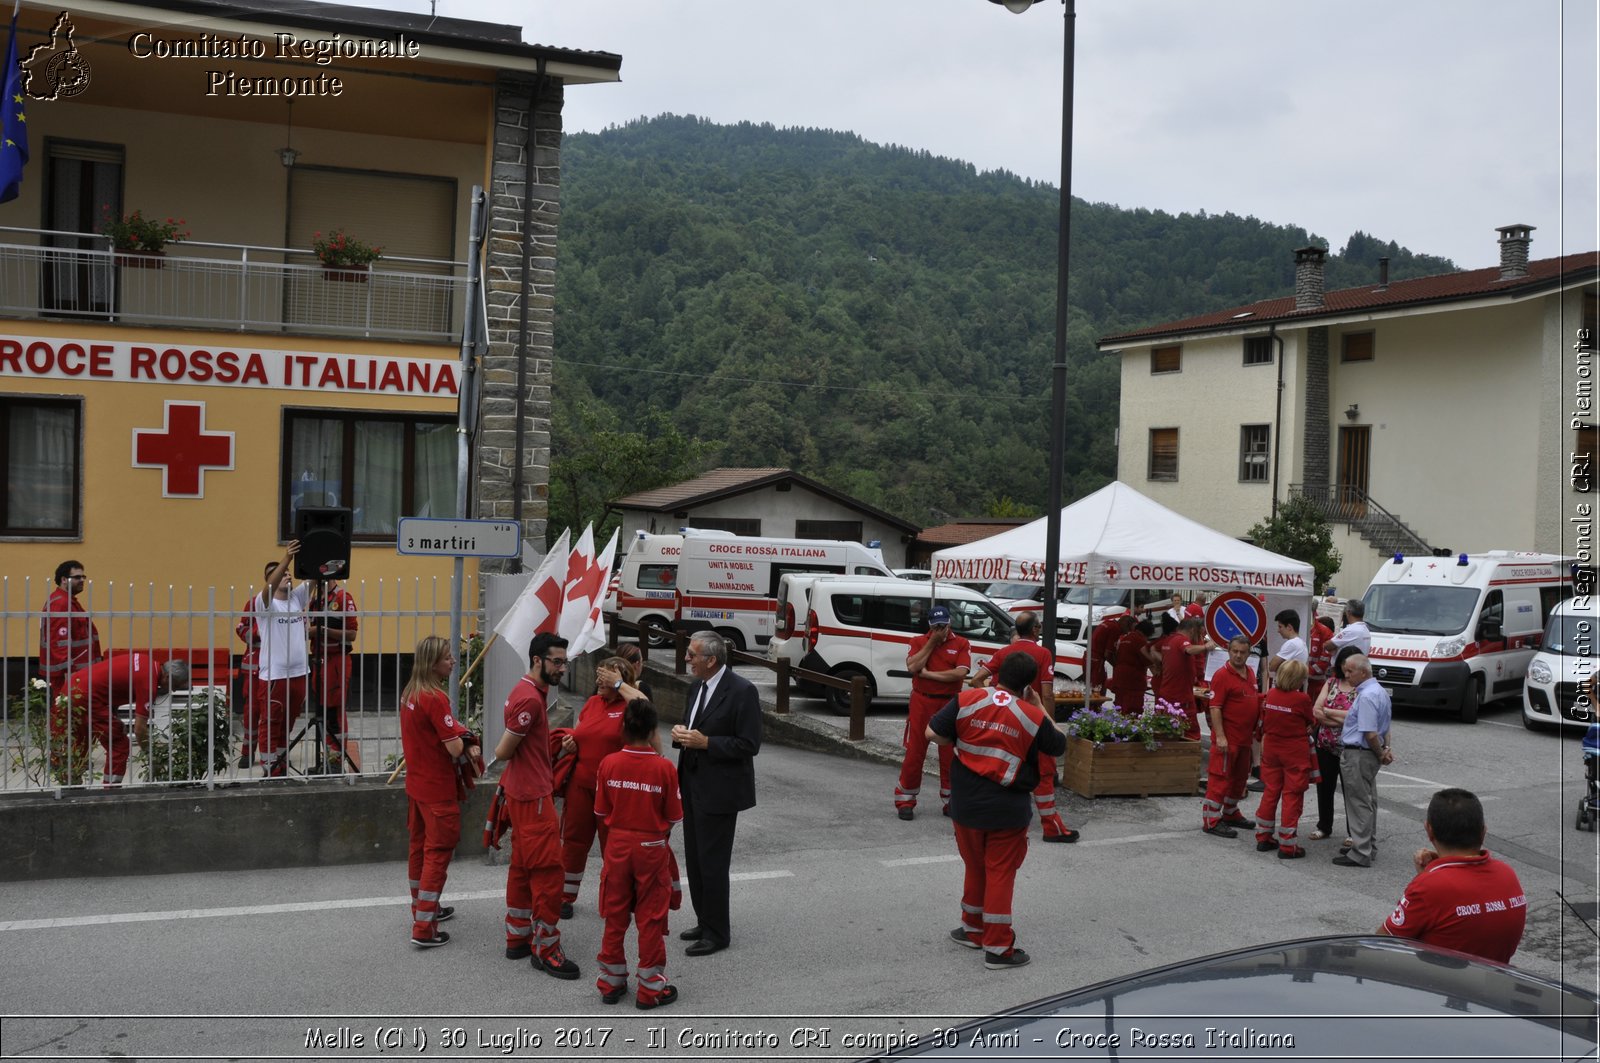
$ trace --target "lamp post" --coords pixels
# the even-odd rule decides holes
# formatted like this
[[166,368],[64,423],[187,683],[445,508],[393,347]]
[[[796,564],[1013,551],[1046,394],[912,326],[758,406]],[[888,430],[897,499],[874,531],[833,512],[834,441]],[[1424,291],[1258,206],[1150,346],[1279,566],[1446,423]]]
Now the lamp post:
[[[1064,12],[1062,116],[1057,292],[1050,420],[1050,455],[1046,550],[1043,643],[1054,653],[1055,645],[1064,469],[1064,437],[1066,397],[1068,302],[1074,61],[1075,0],[1063,0]],[[1036,0],[989,0],[1018,15],[1029,9]],[[1093,610],[1091,601],[1087,614],[1092,622]]]

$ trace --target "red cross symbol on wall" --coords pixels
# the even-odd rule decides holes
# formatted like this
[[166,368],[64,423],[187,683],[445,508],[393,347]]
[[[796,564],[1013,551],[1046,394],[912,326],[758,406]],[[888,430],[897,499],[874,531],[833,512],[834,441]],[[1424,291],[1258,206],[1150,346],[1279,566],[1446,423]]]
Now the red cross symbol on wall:
[[234,432],[205,432],[205,403],[168,401],[164,405],[164,423],[161,429],[133,429],[133,468],[161,468],[164,497],[187,498],[203,498],[203,473],[206,468],[233,469]]

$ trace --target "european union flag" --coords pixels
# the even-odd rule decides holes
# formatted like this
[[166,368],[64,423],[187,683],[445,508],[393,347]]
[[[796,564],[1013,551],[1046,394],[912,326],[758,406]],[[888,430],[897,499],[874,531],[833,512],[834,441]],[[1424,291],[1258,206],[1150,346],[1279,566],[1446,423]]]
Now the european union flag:
[[20,194],[20,185],[29,155],[22,77],[17,48],[17,14],[14,10],[0,85],[0,203],[12,200]]

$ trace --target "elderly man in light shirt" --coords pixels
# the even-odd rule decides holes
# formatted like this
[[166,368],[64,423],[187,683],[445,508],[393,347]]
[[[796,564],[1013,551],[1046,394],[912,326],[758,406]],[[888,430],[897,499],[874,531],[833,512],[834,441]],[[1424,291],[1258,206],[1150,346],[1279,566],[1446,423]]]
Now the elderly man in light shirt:
[[1376,855],[1375,839],[1377,806],[1376,777],[1381,766],[1392,763],[1394,758],[1390,745],[1392,706],[1390,695],[1373,677],[1370,661],[1362,654],[1353,654],[1344,661],[1343,670],[1346,681],[1356,687],[1354,699],[1343,725],[1340,768],[1343,781],[1346,815],[1352,846],[1333,859],[1333,864],[1350,867],[1370,867]]
[[1338,651],[1346,646],[1355,645],[1363,656],[1371,656],[1371,632],[1364,620],[1364,602],[1359,599],[1352,599],[1344,606],[1344,625],[1338,633],[1331,637],[1328,641],[1332,654],[1336,655]]

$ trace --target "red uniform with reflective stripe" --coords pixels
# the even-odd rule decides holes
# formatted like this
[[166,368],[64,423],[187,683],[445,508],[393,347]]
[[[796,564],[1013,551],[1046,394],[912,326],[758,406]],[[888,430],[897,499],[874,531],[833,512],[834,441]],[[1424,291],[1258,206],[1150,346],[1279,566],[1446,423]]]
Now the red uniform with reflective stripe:
[[1093,629],[1090,642],[1091,658],[1091,682],[1094,687],[1105,688],[1107,677],[1106,667],[1115,656],[1117,643],[1123,633],[1119,616],[1112,616],[1104,619]]
[[[342,617],[313,618],[312,622],[322,624],[322,631],[311,636],[311,655],[320,661],[318,680],[319,699],[324,706],[343,707],[346,703],[350,678],[349,667],[350,643],[341,637],[341,632],[354,634],[358,629],[357,607],[354,599],[343,587],[331,585],[324,601],[312,601],[311,612],[340,613]],[[342,628],[336,629],[332,625],[342,619]]]
[[1475,858],[1452,857],[1436,859],[1412,880],[1392,915],[1384,922],[1384,930],[1395,936],[1409,938],[1508,964],[1522,938],[1526,921],[1526,896],[1514,869],[1485,851]]
[[630,920],[637,924],[639,961],[637,972],[636,1000],[648,1006],[667,988],[665,939],[676,868],[667,836],[672,825],[683,819],[676,767],[648,746],[629,745],[603,758],[596,774],[594,812],[607,826],[599,908],[605,921],[598,961],[597,989],[603,994],[627,987],[625,939]]
[[139,652],[117,655],[74,672],[68,681],[67,690],[75,704],[87,706],[93,712],[108,712],[122,705],[132,704],[136,715],[148,717],[150,703],[156,695],[157,665],[150,653]]
[[455,761],[445,748],[446,741],[469,734],[469,730],[453,716],[447,692],[440,690],[425,690],[400,706],[400,717],[402,748],[406,763],[405,789],[408,795],[419,802],[430,803],[454,801],[457,795]]
[[1045,717],[1041,709],[1003,689],[982,688],[968,691],[959,696],[956,727],[956,755],[967,769],[1003,786],[1011,786],[1020,766],[1031,750],[1035,736]]
[[64,690],[67,679],[75,672],[100,659],[102,655],[96,628],[81,604],[67,589],[58,587],[49,597],[44,607],[40,630],[40,668],[44,678],[51,684],[53,696]]

